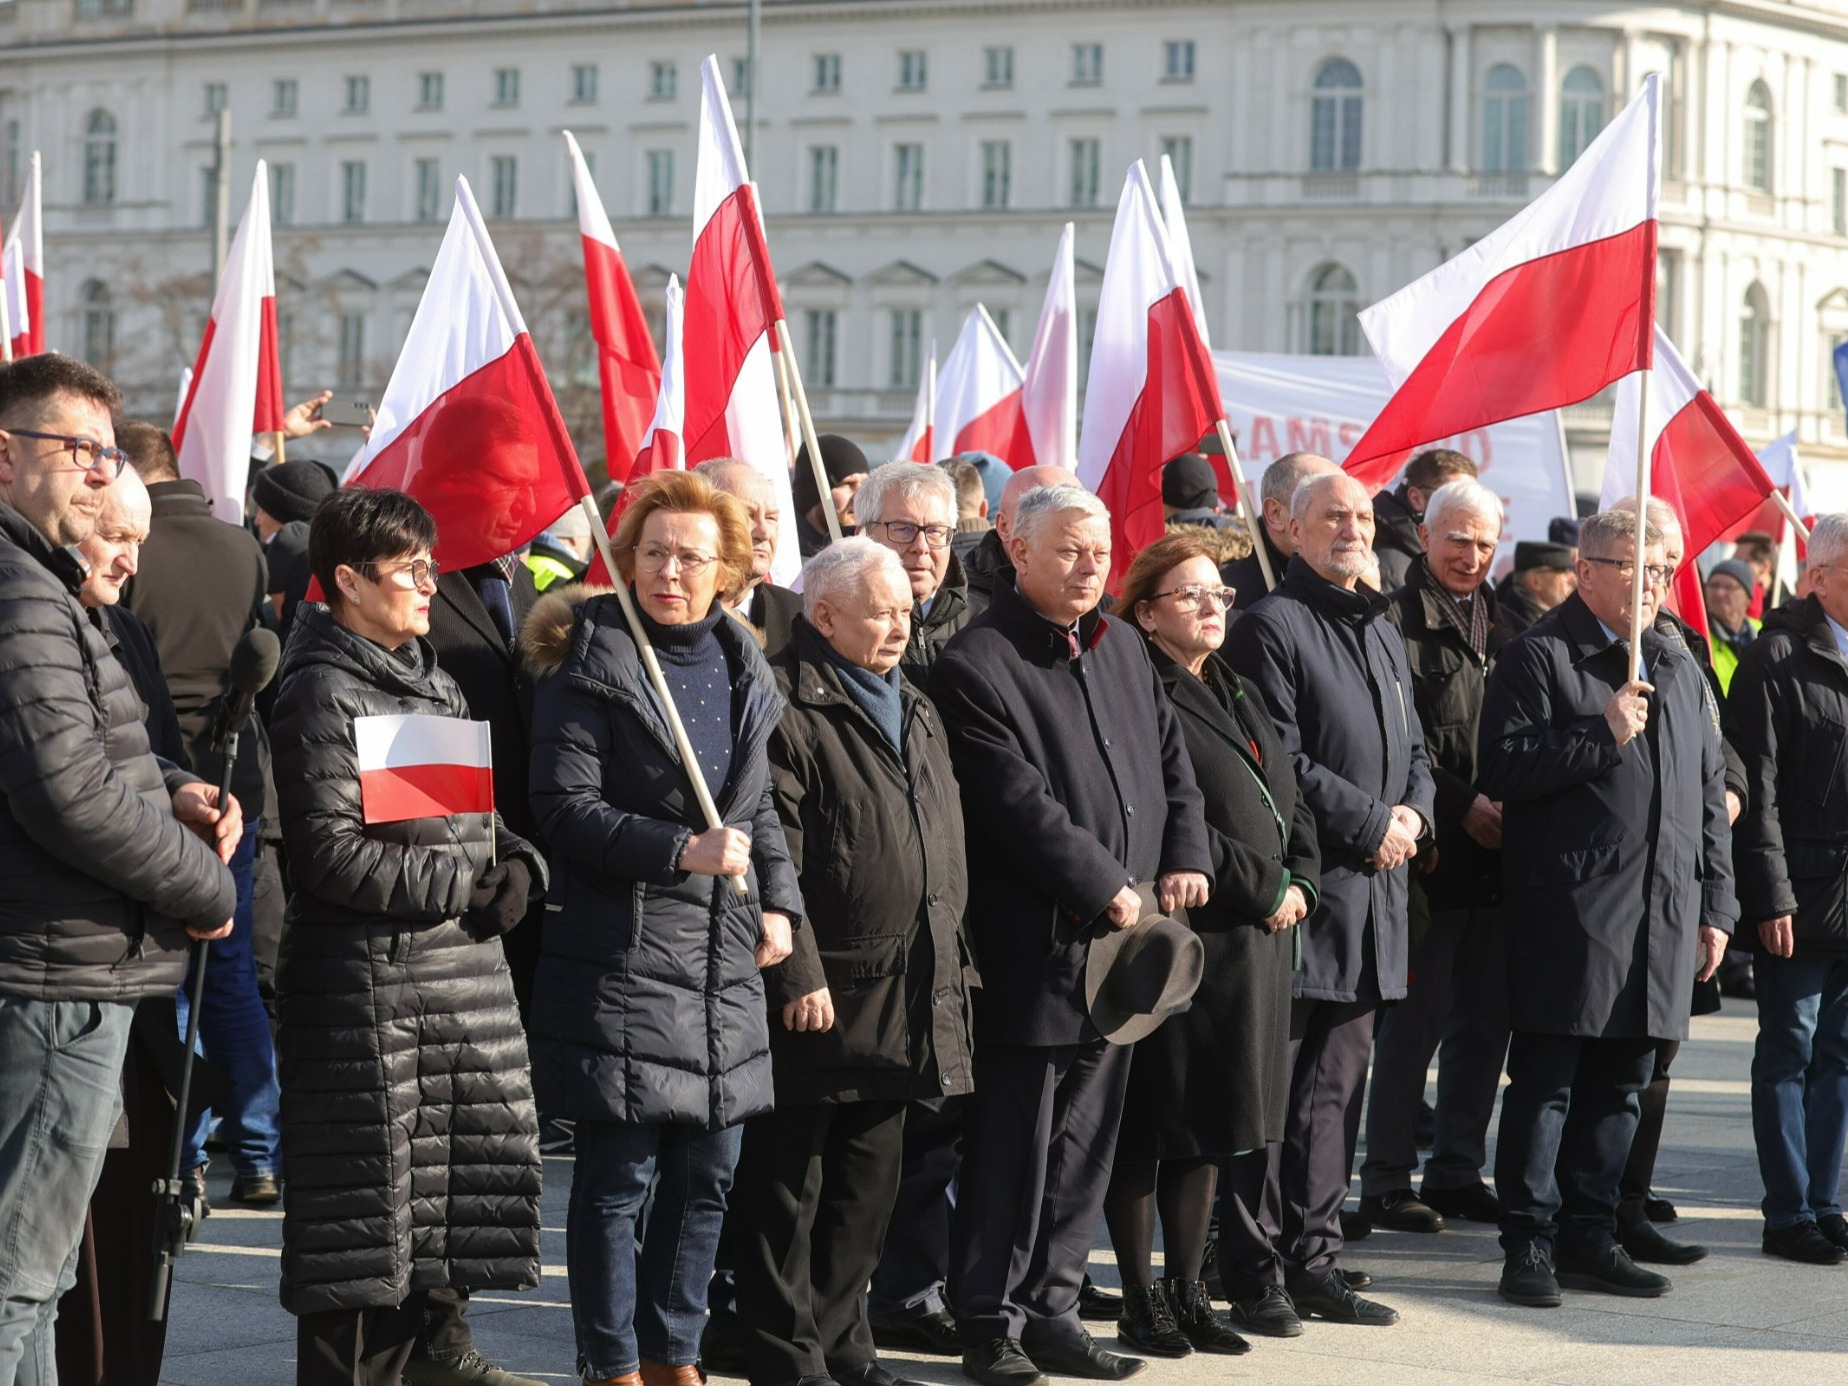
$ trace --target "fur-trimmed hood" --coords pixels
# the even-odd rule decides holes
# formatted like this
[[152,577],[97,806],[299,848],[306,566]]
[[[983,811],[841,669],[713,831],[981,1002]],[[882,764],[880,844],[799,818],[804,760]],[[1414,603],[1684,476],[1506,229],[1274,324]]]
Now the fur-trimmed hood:
[[[591,599],[613,593],[613,588],[603,584],[575,583],[551,588],[536,600],[520,630],[519,646],[522,657],[535,678],[546,678],[561,668],[569,654],[578,607]],[[761,650],[765,642],[765,632],[727,607],[727,613],[748,631]]]

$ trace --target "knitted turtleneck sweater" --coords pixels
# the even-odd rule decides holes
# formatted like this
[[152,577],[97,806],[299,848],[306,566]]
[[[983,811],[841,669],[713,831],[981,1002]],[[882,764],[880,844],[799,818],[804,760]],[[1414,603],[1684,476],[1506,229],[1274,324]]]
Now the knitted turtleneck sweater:
[[649,641],[653,644],[663,673],[709,789],[716,795],[726,783],[731,764],[734,739],[735,670],[715,632],[720,621],[728,618],[716,600],[704,621],[681,625],[660,625],[638,610]]

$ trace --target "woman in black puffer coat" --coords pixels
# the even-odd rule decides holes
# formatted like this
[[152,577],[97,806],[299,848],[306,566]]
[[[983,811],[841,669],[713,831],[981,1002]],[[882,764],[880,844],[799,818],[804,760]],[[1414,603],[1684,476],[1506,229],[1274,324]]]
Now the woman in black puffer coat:
[[277,974],[285,1197],[281,1299],[299,1319],[297,1383],[398,1382],[431,1289],[530,1288],[538,1283],[540,1163],[526,1049],[499,936],[521,918],[544,873],[538,857],[491,814],[465,813],[368,824],[364,817],[353,720],[401,713],[469,719],[467,704],[422,637],[435,584],[433,520],[413,499],[392,490],[347,489],[327,499],[312,522],[310,561],[331,604],[304,603],[291,633],[272,724],[281,824],[295,886]]

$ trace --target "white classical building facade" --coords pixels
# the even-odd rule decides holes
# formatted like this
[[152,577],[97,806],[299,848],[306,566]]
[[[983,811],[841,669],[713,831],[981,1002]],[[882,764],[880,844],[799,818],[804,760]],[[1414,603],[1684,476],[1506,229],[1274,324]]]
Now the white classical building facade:
[[[873,443],[902,430],[929,341],[948,345],[969,305],[984,301],[1019,352],[1027,348],[1061,225],[1076,222],[1081,305],[1094,305],[1117,193],[1127,164],[1169,153],[1181,178],[1216,346],[1341,354],[1366,350],[1354,314],[1483,235],[1549,183],[1650,71],[1663,74],[1667,96],[1659,317],[1686,357],[1755,443],[1795,427],[1812,457],[1848,456],[1830,349],[1848,336],[1848,0],[1713,0],[1644,4],[1487,0],[764,0],[752,155],[803,371],[820,419]],[[240,209],[258,157],[269,161],[288,390],[382,388],[437,246],[456,174],[474,185],[588,458],[599,455],[563,129],[582,141],[646,303],[687,261],[701,57],[718,54],[743,125],[747,10],[734,0],[626,5],[506,0],[0,0],[0,198],[16,195],[28,150],[44,153],[51,344],[112,368],[140,409],[160,408],[195,348],[209,292],[215,111],[232,112],[231,205]],[[1571,412],[1575,453],[1599,453],[1608,404]]]

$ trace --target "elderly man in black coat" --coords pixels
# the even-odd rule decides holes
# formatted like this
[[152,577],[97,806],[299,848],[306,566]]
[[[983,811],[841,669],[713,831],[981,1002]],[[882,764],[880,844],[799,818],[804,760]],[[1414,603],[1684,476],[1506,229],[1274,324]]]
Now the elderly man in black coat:
[[[1638,1297],[1660,1296],[1672,1288],[1667,1278],[1636,1266],[1617,1241],[1618,1186],[1638,1123],[1638,1095],[1651,1078],[1658,1041],[1685,1038],[1697,961],[1703,981],[1717,967],[1736,916],[1720,732],[1706,695],[1705,674],[1682,642],[1665,639],[1655,627],[1657,605],[1668,580],[1662,533],[1650,524],[1639,541],[1633,510],[1595,515],[1581,526],[1577,592],[1504,650],[1488,684],[1480,736],[1483,790],[1502,803],[1506,939],[1512,1036],[1496,1161],[1506,1263],[1499,1292],[1512,1303],[1558,1306],[1561,1286]],[[1630,678],[1631,596],[1637,561],[1646,567],[1640,678]]]
[[[1226,662],[1256,685],[1278,728],[1314,817],[1323,862],[1318,905],[1303,925],[1303,966],[1296,979],[1290,1032],[1293,1070],[1286,1138],[1261,1188],[1235,1186],[1230,1193],[1260,1215],[1276,1249],[1274,1269],[1298,1312],[1350,1324],[1391,1325],[1397,1311],[1357,1296],[1338,1264],[1344,1242],[1339,1221],[1356,1147],[1358,1109],[1378,1005],[1406,995],[1408,862],[1431,830],[1433,783],[1402,641],[1385,619],[1386,601],[1361,582],[1373,533],[1373,505],[1363,486],[1342,472],[1312,476],[1299,485],[1290,502],[1294,556],[1279,587],[1231,628]],[[1233,1319],[1255,1333],[1288,1332],[1288,1318],[1267,1312],[1265,1319]]]
[[762,473],[749,463],[730,458],[712,458],[693,468],[715,487],[739,500],[749,523],[752,542],[752,562],[748,585],[732,610],[762,633],[765,658],[775,660],[789,644],[793,623],[802,610],[801,595],[769,581],[775,562],[780,526],[779,502]]
[[1028,493],[1013,514],[1009,547],[1015,582],[995,584],[991,606],[952,641],[936,665],[932,690],[949,732],[968,834],[971,933],[984,978],[976,1009],[977,1075],[952,1236],[952,1304],[964,1342],[963,1372],[985,1386],[1034,1386],[1043,1372],[1117,1380],[1145,1364],[1098,1348],[1076,1315],[1080,1283],[1111,1170],[1131,1051],[1104,1043],[1086,1011],[1083,983],[1088,942],[1098,928],[1130,928],[1140,920],[1136,883],[1154,881],[1164,909],[1205,904],[1212,865],[1202,806],[1178,723],[1138,634],[1096,611],[1110,567],[1110,518],[1094,495],[1076,486],[1057,485]]

